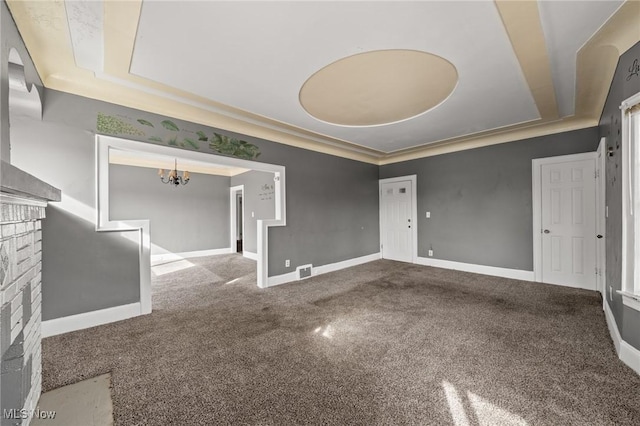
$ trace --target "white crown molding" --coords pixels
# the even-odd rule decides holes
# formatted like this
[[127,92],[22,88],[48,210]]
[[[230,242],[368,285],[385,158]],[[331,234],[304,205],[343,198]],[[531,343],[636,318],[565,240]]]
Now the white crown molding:
[[[595,60],[606,73],[590,75],[587,71],[595,68],[587,65],[578,67],[586,73],[577,79],[576,103],[587,106],[572,116],[556,122],[535,122],[516,127],[483,132],[446,140],[432,141],[419,147],[387,153],[300,128],[173,89],[130,74],[128,68],[133,50],[135,32],[142,1],[108,3],[110,19],[118,19],[118,31],[103,23],[104,38],[115,37],[111,42],[121,43],[123,48],[115,55],[112,50],[104,53],[104,72],[96,65],[97,74],[79,67],[74,63],[74,52],[81,48],[70,41],[68,31],[34,22],[31,18],[36,11],[46,11],[51,18],[66,21],[68,17],[63,5],[45,2],[29,2],[9,1],[8,5],[44,84],[47,87],[87,97],[147,111],[293,146],[379,165],[398,162],[579,129],[597,125],[601,109],[610,81],[606,79],[615,67],[618,57],[638,39],[637,24],[633,17],[638,8],[638,2],[628,0],[578,52],[579,62],[589,65]],[[602,46],[611,46],[613,54],[603,55]]]

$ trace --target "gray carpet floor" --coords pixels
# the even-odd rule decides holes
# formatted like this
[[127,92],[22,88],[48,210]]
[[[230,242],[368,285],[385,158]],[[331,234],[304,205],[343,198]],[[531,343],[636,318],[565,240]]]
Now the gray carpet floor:
[[255,286],[255,263],[235,254],[197,259],[158,267],[154,279],[153,314],[43,340],[43,384],[45,391],[110,371],[116,425],[308,424],[365,425],[413,424],[491,425],[640,425],[640,377],[618,360],[607,330],[598,294],[592,292],[382,260],[262,291]]

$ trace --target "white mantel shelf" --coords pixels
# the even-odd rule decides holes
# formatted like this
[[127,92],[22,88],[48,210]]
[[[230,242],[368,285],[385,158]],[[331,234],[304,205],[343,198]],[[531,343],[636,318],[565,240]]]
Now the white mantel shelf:
[[0,167],[0,192],[17,196],[23,198],[52,202],[56,202],[61,200],[61,191],[54,187],[25,172],[10,164],[3,161]]

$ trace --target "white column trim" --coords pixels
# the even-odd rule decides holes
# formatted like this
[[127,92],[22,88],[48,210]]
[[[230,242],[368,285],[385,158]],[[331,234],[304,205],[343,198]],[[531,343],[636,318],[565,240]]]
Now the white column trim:
[[226,166],[243,168],[274,173],[275,189],[276,219],[267,221],[258,221],[258,272],[257,281],[259,287],[266,287],[268,278],[268,253],[267,236],[269,226],[286,226],[286,196],[285,167],[277,165],[252,161],[148,143],[123,139],[110,136],[96,135],[96,232],[133,231],[138,231],[140,275],[140,296],[141,314],[147,314],[151,312],[150,240],[148,220],[111,221],[109,215],[109,154],[110,150],[132,151],[149,154],[164,155],[173,157],[178,156],[182,158]]
[[245,214],[244,185],[238,185],[236,186],[230,187],[230,243],[229,248],[231,252],[236,252],[236,247],[237,241],[236,237],[235,232],[237,225],[237,219],[236,196],[239,191],[242,197],[242,222],[243,237],[245,232]]

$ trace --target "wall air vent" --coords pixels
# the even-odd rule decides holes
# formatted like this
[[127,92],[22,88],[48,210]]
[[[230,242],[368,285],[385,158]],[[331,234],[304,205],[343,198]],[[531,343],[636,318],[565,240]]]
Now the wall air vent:
[[312,264],[307,264],[309,265],[304,265],[298,266],[296,270],[297,274],[297,279],[299,280],[307,278],[312,276]]

